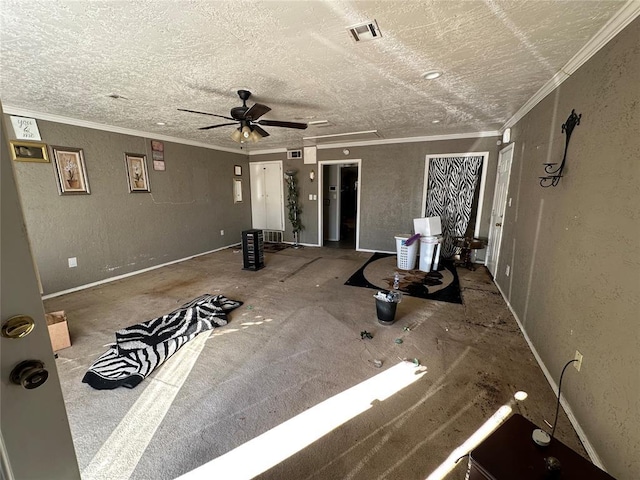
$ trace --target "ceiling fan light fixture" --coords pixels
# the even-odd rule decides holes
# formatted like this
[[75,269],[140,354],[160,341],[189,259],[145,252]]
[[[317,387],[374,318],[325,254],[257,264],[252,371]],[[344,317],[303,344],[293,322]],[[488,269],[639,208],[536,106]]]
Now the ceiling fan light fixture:
[[250,135],[249,136],[249,141],[255,143],[262,139],[262,137],[256,130],[252,130]]
[[231,137],[232,140],[240,144],[243,137],[242,136],[241,130],[239,127],[232,132]]
[[244,127],[243,125],[241,132],[242,136],[245,140],[249,139],[250,135],[251,135],[252,131],[249,126],[245,125]]

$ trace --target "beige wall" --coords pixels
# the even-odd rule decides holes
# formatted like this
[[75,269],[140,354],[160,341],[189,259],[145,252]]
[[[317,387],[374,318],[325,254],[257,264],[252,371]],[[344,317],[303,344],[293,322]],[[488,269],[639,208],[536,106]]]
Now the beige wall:
[[[515,311],[535,348],[557,384],[562,366],[573,357],[577,348],[584,356],[581,372],[569,368],[563,381],[563,393],[588,439],[610,473],[621,480],[640,479],[640,263],[640,21],[636,20],[512,128],[515,148],[508,196],[513,199],[512,208],[507,207],[497,278],[497,282]],[[545,161],[561,162],[565,139],[560,129],[573,108],[582,115],[581,124],[575,128],[570,142],[565,173],[557,187],[543,188],[538,185]],[[504,275],[506,265],[511,266],[511,276]]]
[[[26,224],[45,294],[53,293],[173,261],[241,242],[241,231],[251,227],[251,214],[247,155],[164,142],[166,171],[153,171],[149,139],[38,120],[42,141],[50,145],[83,148],[91,195],[58,195],[53,164],[15,162],[17,181],[23,202]],[[129,193],[123,152],[147,154],[151,193]],[[243,202],[234,205],[232,191],[233,166],[243,165]],[[68,268],[68,257],[77,257],[77,268]]]

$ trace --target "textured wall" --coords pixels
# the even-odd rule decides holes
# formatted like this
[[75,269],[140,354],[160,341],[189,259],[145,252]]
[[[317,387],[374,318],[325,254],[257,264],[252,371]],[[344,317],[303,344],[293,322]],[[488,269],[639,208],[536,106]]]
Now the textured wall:
[[[360,248],[365,250],[396,251],[394,238],[396,234],[413,232],[413,218],[420,217],[423,192],[425,160],[426,155],[489,151],[489,155],[480,234],[484,237],[488,236],[490,215],[497,164],[497,138],[478,138],[457,140],[351,147],[348,157],[344,155],[343,148],[318,150],[318,160],[342,160],[346,163],[353,159],[362,159],[361,184],[361,199]],[[300,199],[303,210],[302,219],[305,229],[301,236],[301,242],[316,245],[318,240],[318,202],[308,200],[308,194],[318,194],[317,182],[310,182],[308,176],[311,169],[315,170],[317,175],[318,165],[305,165],[302,160],[286,160],[286,153],[250,156],[250,162],[261,161],[283,160],[284,169],[297,168],[300,181]],[[285,240],[291,241],[290,227],[287,220]]]
[[[153,171],[149,139],[42,121],[38,121],[43,143],[82,148],[84,152],[91,195],[58,195],[55,175],[51,164],[16,162],[16,176],[23,201],[26,223],[45,294],[56,292],[164,263],[240,242],[242,229],[250,228],[251,216],[247,156],[207,149],[165,142],[166,172]],[[152,193],[129,193],[123,152],[146,154]],[[232,194],[233,164],[243,165],[243,203],[234,204]],[[77,268],[68,268],[68,257],[77,257]],[[220,229],[225,229],[225,236],[220,235]]]
[[420,217],[423,197],[425,161],[426,155],[488,151],[487,181],[485,189],[484,202],[481,224],[481,236],[487,236],[497,161],[497,138],[480,138],[456,140],[357,147],[349,147],[350,154],[346,157],[341,149],[318,150],[319,160],[339,160],[349,158],[362,158],[361,187],[361,220],[360,245],[362,249],[385,251],[396,251],[394,235],[413,232],[413,218]]
[[[516,312],[540,356],[557,383],[563,364],[573,358],[577,348],[584,356],[581,372],[568,369],[563,382],[563,392],[587,437],[608,470],[620,480],[640,478],[640,322],[640,188],[640,20],[636,20],[512,128],[515,147],[509,191],[513,204],[506,212],[497,281]],[[538,177],[543,174],[543,162],[562,160],[565,138],[560,128],[574,107],[583,116],[571,139],[564,176],[556,188],[540,188]],[[511,277],[504,276],[506,264],[511,266]]]

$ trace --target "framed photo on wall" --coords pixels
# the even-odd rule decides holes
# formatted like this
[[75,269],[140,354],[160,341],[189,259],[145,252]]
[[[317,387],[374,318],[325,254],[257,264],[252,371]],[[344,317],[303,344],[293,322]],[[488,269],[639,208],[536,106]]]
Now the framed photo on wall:
[[60,195],[73,194],[90,194],[89,186],[85,163],[82,149],[70,147],[51,146],[54,168],[56,174],[58,190]]
[[11,153],[13,161],[34,162],[47,163],[50,161],[48,156],[46,144],[34,142],[10,140],[10,147]]
[[146,156],[139,154],[125,153],[125,160],[129,189],[129,193],[138,192],[150,192],[150,188],[146,163]]

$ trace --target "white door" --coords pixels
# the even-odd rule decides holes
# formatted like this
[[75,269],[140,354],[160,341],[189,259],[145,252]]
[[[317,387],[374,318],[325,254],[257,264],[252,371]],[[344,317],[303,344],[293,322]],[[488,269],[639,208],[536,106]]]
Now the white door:
[[274,162],[250,162],[251,199],[252,205],[252,226],[256,229],[262,229],[284,231],[284,197],[282,163],[281,161]]
[[[31,317],[35,323],[35,328],[28,335],[17,339],[0,336],[1,361],[0,366],[0,477],[6,480],[21,479],[79,480],[80,476],[53,354],[44,316],[44,312],[30,250],[8,150],[4,145],[0,151],[1,169],[1,301],[1,322],[3,326],[10,318],[20,315]],[[31,390],[11,382],[10,377],[15,366],[27,360],[42,361],[49,375],[45,382]],[[2,122],[2,144],[7,145],[4,122]],[[44,378],[43,374],[37,374],[31,379]]]
[[486,265],[491,274],[495,277],[497,272],[498,260],[502,236],[502,229],[507,200],[509,181],[514,145],[513,143],[499,152],[498,165],[491,217],[491,221],[488,240]]

